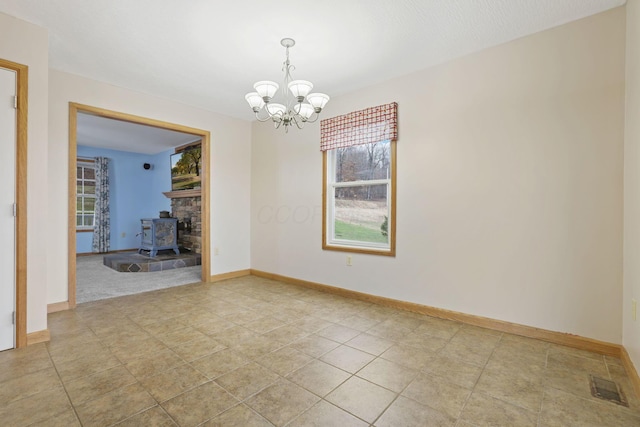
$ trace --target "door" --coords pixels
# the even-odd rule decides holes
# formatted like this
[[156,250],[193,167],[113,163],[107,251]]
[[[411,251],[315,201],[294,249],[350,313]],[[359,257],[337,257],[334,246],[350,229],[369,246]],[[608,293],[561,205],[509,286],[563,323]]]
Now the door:
[[0,209],[0,351],[15,348],[15,327],[14,323],[15,299],[15,213],[16,145],[17,141],[16,126],[16,113],[15,103],[17,77],[15,71],[0,68]]

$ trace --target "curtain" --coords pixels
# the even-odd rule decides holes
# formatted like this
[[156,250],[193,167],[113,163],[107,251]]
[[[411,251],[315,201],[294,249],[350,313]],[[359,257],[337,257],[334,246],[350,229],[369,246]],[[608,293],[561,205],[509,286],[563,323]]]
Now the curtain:
[[92,251],[99,253],[109,252],[110,247],[110,216],[109,207],[110,203],[109,190],[109,158],[103,157],[95,157],[96,188],[94,228],[92,246]]
[[379,142],[389,140],[397,141],[397,103],[391,103],[356,111],[343,115],[327,119],[321,120],[321,151]]

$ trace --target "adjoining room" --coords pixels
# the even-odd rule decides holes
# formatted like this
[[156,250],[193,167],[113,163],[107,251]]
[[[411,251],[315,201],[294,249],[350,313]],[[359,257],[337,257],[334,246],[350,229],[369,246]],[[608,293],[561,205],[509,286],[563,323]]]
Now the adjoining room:
[[[76,301],[81,303],[201,281],[201,235],[202,231],[201,210],[201,138],[194,135],[80,112],[77,117],[76,214]],[[98,161],[104,162],[105,171],[99,171]],[[105,220],[99,206],[107,206]],[[104,174],[106,183],[101,183],[100,179]],[[101,221],[106,221],[106,225],[98,226]]]

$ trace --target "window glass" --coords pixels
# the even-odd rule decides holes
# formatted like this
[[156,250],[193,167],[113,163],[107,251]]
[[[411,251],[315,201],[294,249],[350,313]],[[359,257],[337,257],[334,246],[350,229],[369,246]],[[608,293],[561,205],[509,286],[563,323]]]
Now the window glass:
[[77,176],[76,189],[77,193],[76,202],[76,226],[78,230],[92,230],[94,224],[95,202],[95,167],[93,163],[79,160],[77,168]]
[[393,232],[394,211],[393,196],[393,172],[395,165],[395,142],[384,141],[376,143],[359,145],[325,151],[324,190],[325,197],[324,206],[324,226],[323,249],[353,251],[389,255],[394,255],[395,246]]
[[381,179],[385,179],[389,177],[390,158],[390,141],[384,141],[379,143],[360,145],[333,150],[336,159],[335,178],[335,182],[349,182],[365,180]]
[[388,244],[388,235],[385,231],[389,210],[387,194],[387,185],[374,185],[370,186],[357,186],[336,188],[335,195],[334,222],[334,239],[339,240],[347,240],[356,242],[379,243]]

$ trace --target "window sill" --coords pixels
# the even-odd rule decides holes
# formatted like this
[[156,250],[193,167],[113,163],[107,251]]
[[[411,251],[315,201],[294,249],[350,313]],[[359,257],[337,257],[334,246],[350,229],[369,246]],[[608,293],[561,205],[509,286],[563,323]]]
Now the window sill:
[[92,229],[76,229],[77,234],[78,233],[91,232],[95,231]]
[[333,245],[327,244],[323,244],[322,249],[327,250],[345,252],[385,256],[395,257],[395,248],[385,249],[374,249],[362,247],[346,246]]

